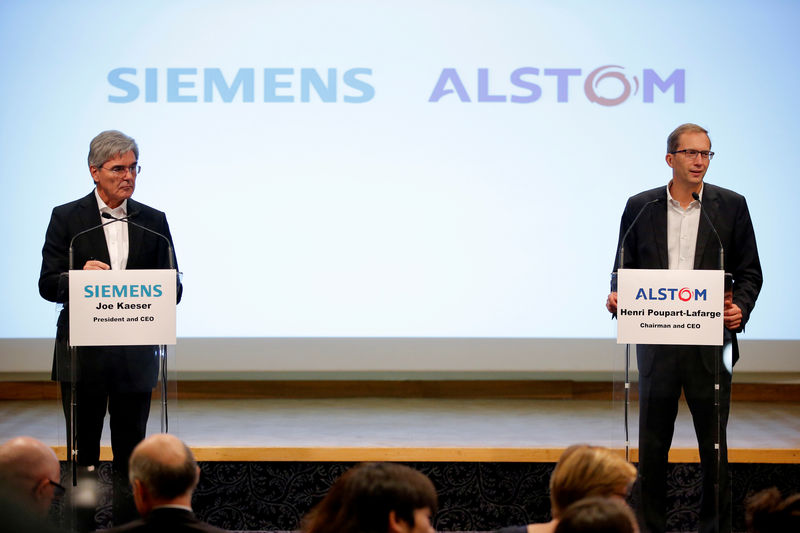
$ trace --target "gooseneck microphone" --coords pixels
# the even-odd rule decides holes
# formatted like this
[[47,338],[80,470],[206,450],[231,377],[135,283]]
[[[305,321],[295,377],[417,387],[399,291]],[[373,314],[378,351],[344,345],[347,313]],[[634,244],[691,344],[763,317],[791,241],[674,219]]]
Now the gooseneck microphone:
[[132,213],[126,216],[127,217],[116,218],[104,212],[101,217],[106,218],[111,218],[112,220],[93,226],[74,235],[70,241],[68,255],[68,270],[73,270],[74,266],[74,250],[73,246],[76,239],[88,233],[113,223],[123,221],[127,222],[127,220],[139,213]]
[[617,269],[624,268],[624,251],[625,241],[641,216],[649,206],[661,202],[662,198],[657,198],[646,203],[642,207],[637,214],[620,241],[620,244],[618,252],[618,262]]
[[720,237],[718,233],[703,207],[703,203],[700,199],[699,195],[696,191],[691,193],[693,199],[699,202],[701,211],[712,230],[718,242],[719,246],[719,268],[724,271],[724,248]]
[[168,251],[169,269],[175,270],[174,255],[172,245],[169,239],[163,234],[139,224],[131,221],[130,219],[138,215],[138,212],[133,212],[127,216],[119,218],[115,217],[109,213],[103,212],[101,216],[106,219],[112,219],[107,224],[115,222],[125,222],[157,236],[163,239],[167,246]]

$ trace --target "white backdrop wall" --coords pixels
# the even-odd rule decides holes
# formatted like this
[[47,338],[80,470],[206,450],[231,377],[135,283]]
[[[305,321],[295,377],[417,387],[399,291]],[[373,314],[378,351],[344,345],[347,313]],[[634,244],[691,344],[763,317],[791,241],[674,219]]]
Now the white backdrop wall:
[[[186,288],[177,316],[180,339],[220,339],[249,348],[219,359],[218,366],[313,369],[343,368],[380,369],[388,365],[407,370],[537,370],[550,341],[573,347],[559,363],[577,369],[587,365],[587,341],[614,338],[615,326],[604,309],[621,211],[630,194],[666,183],[671,175],[664,159],[666,134],[689,120],[708,127],[716,154],[706,179],[746,195],[754,222],[765,276],[764,288],[745,334],[746,340],[791,342],[800,340],[797,282],[799,209],[797,102],[800,4],[786,1],[646,4],[640,2],[518,1],[320,1],[28,2],[9,0],[0,5],[1,82],[0,87],[0,248],[5,251],[1,275],[0,340],[29,339],[28,347],[54,335],[55,310],[36,291],[44,233],[51,209],[92,190],[86,163],[89,139],[104,129],[119,129],[138,139],[143,169],[134,198],[167,212]],[[482,339],[514,339],[528,351],[481,351]],[[330,339],[371,339],[347,356]],[[293,339],[290,351],[271,351],[277,339]],[[784,371],[800,370],[791,360],[781,358]]]

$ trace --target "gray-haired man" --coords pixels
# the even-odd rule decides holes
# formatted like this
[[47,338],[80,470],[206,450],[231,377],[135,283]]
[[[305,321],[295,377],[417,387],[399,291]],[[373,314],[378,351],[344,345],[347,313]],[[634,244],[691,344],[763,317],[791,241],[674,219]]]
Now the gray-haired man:
[[[61,382],[63,405],[69,432],[71,365],[68,343],[68,263],[70,241],[80,233],[92,229],[73,240],[73,268],[88,270],[127,269],[164,269],[170,266],[169,248],[164,240],[140,227],[122,222],[99,226],[107,220],[101,217],[105,212],[116,218],[132,217],[138,225],[166,236],[172,242],[165,213],[131,199],[141,167],[138,160],[139,149],[134,139],[118,131],[101,132],[90,143],[88,166],[95,188],[87,196],[53,209],[42,252],[42,264],[39,282],[39,293],[47,300],[66,304],[58,319],[52,379]],[[76,415],[78,464],[84,466],[98,465],[100,453],[100,441],[105,415],[109,413],[115,482],[114,503],[114,522],[120,523],[136,517],[130,497],[119,495],[126,493],[128,460],[133,449],[144,438],[150,407],[150,397],[159,375],[155,346],[102,346],[79,348],[76,369],[77,411]],[[179,283],[178,300],[183,292]],[[178,268],[173,254],[172,263]]]
[[135,448],[130,460],[130,477],[137,509],[143,518],[110,530],[109,533],[183,532],[221,533],[222,530],[201,521],[195,517],[191,507],[192,493],[198,482],[200,470],[190,449],[176,437],[166,434],[159,434],[148,437]]

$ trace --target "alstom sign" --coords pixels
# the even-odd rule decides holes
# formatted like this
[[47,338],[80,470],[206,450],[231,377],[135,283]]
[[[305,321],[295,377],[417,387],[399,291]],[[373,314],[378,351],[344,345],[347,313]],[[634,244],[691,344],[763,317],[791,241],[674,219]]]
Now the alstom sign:
[[[528,104],[544,101],[563,103],[574,101],[580,95],[590,102],[603,106],[612,107],[637,98],[644,103],[655,103],[657,93],[665,94],[665,99],[674,103],[685,103],[686,93],[686,69],[676,69],[664,75],[651,68],[644,68],[640,74],[627,74],[624,67],[617,65],[604,65],[593,69],[585,76],[582,68],[539,68],[526,66],[514,69],[508,75],[508,82],[504,84],[505,90],[492,86],[492,80],[496,81],[504,77],[487,68],[480,68],[475,72],[458,71],[454,68],[446,68],[442,70],[429,98],[429,103],[456,99],[462,102],[484,102]],[[477,89],[471,94],[465,82],[477,79]],[[582,91],[576,90],[576,84],[581,87]]]
[[669,301],[679,300],[683,302],[703,300],[701,301],[707,301],[707,289],[691,289],[687,287],[677,288],[671,287],[647,288],[639,287],[636,295],[635,300],[646,300]]

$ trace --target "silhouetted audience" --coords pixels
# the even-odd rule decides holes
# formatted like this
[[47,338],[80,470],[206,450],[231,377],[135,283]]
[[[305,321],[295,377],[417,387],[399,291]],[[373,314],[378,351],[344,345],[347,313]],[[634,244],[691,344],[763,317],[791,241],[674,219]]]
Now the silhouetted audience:
[[391,463],[364,463],[351,468],[336,481],[324,498],[304,519],[302,533],[435,533],[431,523],[431,515],[437,511],[437,494],[431,481],[423,474],[407,466]]
[[578,501],[566,508],[560,516],[558,523],[555,529],[555,533],[639,533],[635,516],[631,510],[621,498],[607,497],[590,497]]
[[784,500],[779,490],[774,487],[754,494],[747,501],[745,515],[748,533],[775,533],[796,532],[800,531],[800,493],[788,497]]
[[129,467],[129,477],[132,485],[135,505],[142,518],[108,530],[109,533],[188,532],[221,533],[222,530],[201,521],[195,517],[191,507],[191,499],[193,491],[198,483],[200,470],[190,449],[176,437],[168,434],[157,434],[147,438],[136,446],[130,458]]
[[0,533],[58,533],[62,531],[55,524],[51,523],[46,515],[42,514],[40,510],[32,507],[21,500],[18,492],[0,482]]
[[[395,463],[362,463],[348,470],[334,483],[325,496],[303,519],[300,533],[434,533],[432,518],[438,507],[437,492],[429,478],[415,469]],[[636,478],[636,469],[618,453],[607,448],[582,444],[569,447],[562,454],[552,473],[549,484],[552,521],[502,528],[496,533],[639,533],[636,518],[625,501]],[[157,433],[138,444],[130,457],[129,475],[136,507],[143,518],[105,531],[109,533],[153,533],[170,532],[221,533],[225,532],[196,518],[191,507],[192,494],[198,483],[200,470],[191,450],[175,436]],[[60,464],[52,448],[31,437],[15,437],[0,446],[0,508],[5,519],[0,521],[0,531],[57,531],[43,519],[54,498],[62,496],[65,490],[60,484]],[[774,486],[748,498],[745,516],[749,533],[781,533],[800,530],[800,493],[784,498]]]
[[0,484],[9,492],[13,492],[21,503],[25,504],[45,515],[48,511],[54,498],[63,496],[65,489],[60,483],[60,465],[56,455],[52,449],[40,441],[31,437],[21,436],[9,440],[0,447]]
[[533,524],[503,528],[497,533],[554,533],[561,515],[570,505],[582,499],[593,496],[618,497],[622,502],[626,499],[630,488],[636,478],[636,469],[619,454],[606,448],[582,444],[572,446],[563,452],[550,478],[551,521],[546,523]]

